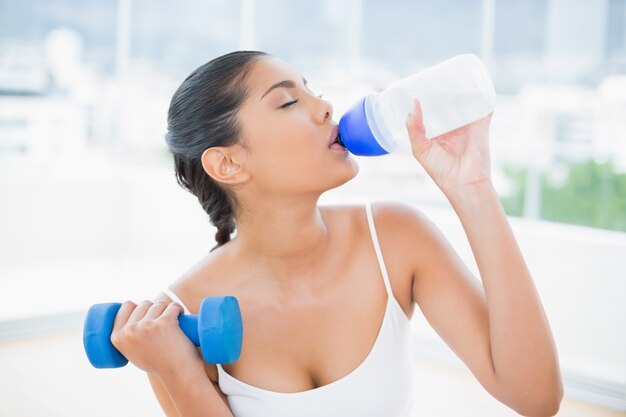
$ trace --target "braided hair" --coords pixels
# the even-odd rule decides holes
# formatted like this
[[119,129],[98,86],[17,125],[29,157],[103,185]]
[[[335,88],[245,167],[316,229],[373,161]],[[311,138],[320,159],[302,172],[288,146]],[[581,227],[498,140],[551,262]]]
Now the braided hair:
[[168,125],[165,140],[169,150],[173,155],[176,179],[179,185],[197,197],[203,209],[209,216],[211,223],[218,229],[215,238],[217,245],[210,250],[212,251],[231,240],[231,234],[236,230],[235,215],[237,203],[231,192],[208,175],[202,167],[201,158],[204,151],[211,147],[226,147],[239,143],[241,127],[237,121],[237,113],[247,94],[244,81],[255,60],[269,54],[259,51],[235,51],[213,59],[194,70],[182,83],[172,97],[168,113]]

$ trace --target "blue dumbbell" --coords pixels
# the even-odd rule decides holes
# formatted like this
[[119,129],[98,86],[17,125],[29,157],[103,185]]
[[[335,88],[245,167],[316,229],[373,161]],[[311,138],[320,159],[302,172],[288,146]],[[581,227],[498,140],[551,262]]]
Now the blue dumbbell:
[[[199,315],[179,315],[179,324],[183,332],[196,346],[200,346],[205,362],[212,364],[223,364],[235,362],[240,356],[242,341],[242,319],[237,299],[232,296],[210,296],[203,299],[200,308]],[[119,303],[104,303],[93,305],[88,311],[84,322],[83,343],[88,359],[95,368],[115,368],[124,366],[129,362],[113,345],[110,340],[115,317],[122,304]]]

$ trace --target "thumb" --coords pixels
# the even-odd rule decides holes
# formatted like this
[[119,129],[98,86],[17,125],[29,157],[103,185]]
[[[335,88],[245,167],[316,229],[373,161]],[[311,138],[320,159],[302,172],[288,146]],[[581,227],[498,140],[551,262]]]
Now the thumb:
[[412,147],[419,148],[423,146],[428,140],[425,136],[425,129],[423,123],[423,116],[421,106],[419,100],[413,98],[413,108],[412,112],[408,115],[406,123],[407,130],[410,138]]

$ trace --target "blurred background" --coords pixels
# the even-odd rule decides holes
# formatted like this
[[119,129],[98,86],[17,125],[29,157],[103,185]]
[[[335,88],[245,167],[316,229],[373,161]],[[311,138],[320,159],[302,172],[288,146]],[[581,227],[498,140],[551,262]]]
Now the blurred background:
[[[151,298],[186,271],[214,246],[214,229],[195,198],[176,185],[172,160],[165,146],[166,113],[173,92],[193,69],[217,56],[238,49],[260,49],[284,59],[309,80],[312,89],[333,103],[336,123],[343,112],[362,95],[385,88],[391,82],[460,53],[475,53],[487,64],[499,95],[491,124],[490,140],[493,179],[539,292],[556,340],[566,389],[560,416],[626,416],[626,63],[626,0],[307,0],[303,1],[273,0],[114,0],[0,0],[0,306],[0,416],[162,415],[143,374],[132,366],[116,371],[97,371],[90,367],[82,349],[82,323],[86,309],[93,303]],[[320,204],[349,204],[381,199],[413,203],[437,224],[478,278],[478,270],[462,228],[449,203],[408,151],[377,158],[356,157],[361,169],[356,179],[323,195]],[[516,414],[488,395],[417,311],[413,320],[419,415],[503,416]]]

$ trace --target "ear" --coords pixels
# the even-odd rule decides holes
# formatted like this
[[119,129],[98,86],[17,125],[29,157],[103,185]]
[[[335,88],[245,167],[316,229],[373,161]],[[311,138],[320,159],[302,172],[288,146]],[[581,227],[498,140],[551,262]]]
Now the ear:
[[249,179],[249,175],[244,169],[243,161],[239,156],[239,151],[235,152],[232,148],[218,147],[212,147],[205,150],[202,155],[201,160],[204,171],[215,180],[221,183],[235,185],[245,182]]

